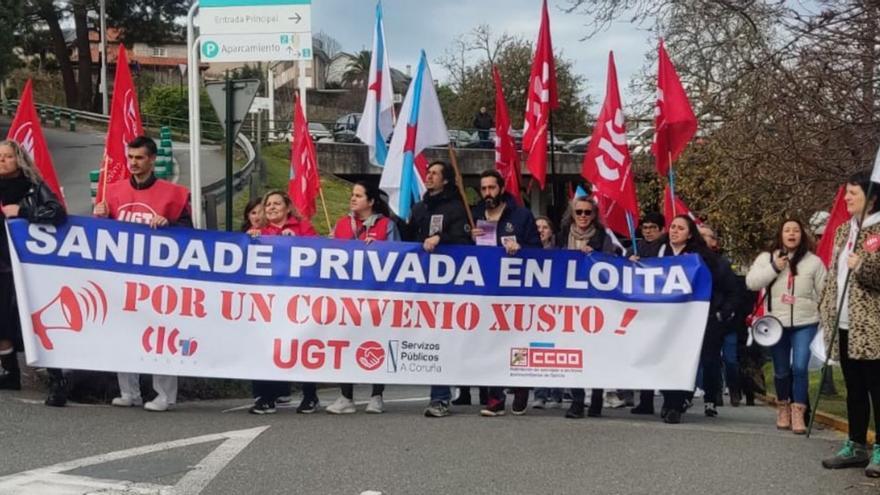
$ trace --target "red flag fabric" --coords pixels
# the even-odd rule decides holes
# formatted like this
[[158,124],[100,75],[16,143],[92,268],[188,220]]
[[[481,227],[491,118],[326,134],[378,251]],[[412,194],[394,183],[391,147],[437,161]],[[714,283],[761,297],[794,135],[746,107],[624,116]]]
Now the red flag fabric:
[[527,154],[527,168],[542,190],[545,186],[546,180],[547,146],[547,129],[551,110],[559,107],[557,92],[555,65],[550,34],[549,17],[546,0],[543,1],[541,22],[527,90],[527,97],[523,135],[523,149]]
[[131,176],[128,167],[126,153],[127,144],[135,138],[144,134],[136,89],[132,79],[124,46],[120,44],[117,58],[110,117],[106,138],[104,156],[95,203],[102,202],[107,184],[122,180],[126,180]]
[[[609,228],[617,234],[629,239],[631,235],[626,216],[626,211],[622,208],[613,200],[604,196],[594,189],[594,195],[599,211],[599,217],[604,225]],[[633,218],[634,225],[639,220]]]
[[664,192],[664,215],[667,226],[675,216],[684,214],[688,216],[699,226],[704,223],[701,219],[691,212],[680,196],[676,195],[673,199],[671,188],[667,185]]
[[495,162],[496,168],[504,179],[506,191],[513,197],[518,205],[524,205],[520,188],[520,168],[519,157],[511,131],[511,126],[506,103],[504,97],[501,78],[497,67],[493,66],[493,76],[496,90],[495,103],[495,126],[496,130],[495,143]]
[[288,187],[288,193],[300,214],[309,219],[313,217],[316,211],[316,201],[320,188],[320,182],[317,164],[317,156],[313,141],[309,133],[308,126],[299,98],[297,97],[294,104],[294,120],[293,124],[294,134],[291,150],[291,172]]
[[655,131],[652,151],[655,157],[656,169],[661,176],[667,176],[671,163],[679,157],[697,130],[697,121],[685,91],[677,73],[666,52],[662,39],[659,45],[658,68],[657,97],[655,111]]
[[846,190],[845,186],[841,186],[838,190],[836,194],[831,212],[826,223],[824,232],[815,252],[822,260],[826,267],[830,267],[833,249],[833,243],[836,232],[839,226],[849,220],[851,216],[846,208],[845,195]]
[[60,186],[34,104],[32,90],[32,81],[28,80],[23,91],[17,111],[7,135],[7,139],[16,142],[30,154],[43,180],[64,205],[64,199]]
[[613,53],[609,53],[608,74],[605,100],[594,129],[588,150],[583,161],[582,174],[594,187],[596,193],[613,201],[626,213],[630,214],[635,222],[639,217],[639,209],[631,162],[631,158],[627,144],[626,129],[621,99],[620,98]]

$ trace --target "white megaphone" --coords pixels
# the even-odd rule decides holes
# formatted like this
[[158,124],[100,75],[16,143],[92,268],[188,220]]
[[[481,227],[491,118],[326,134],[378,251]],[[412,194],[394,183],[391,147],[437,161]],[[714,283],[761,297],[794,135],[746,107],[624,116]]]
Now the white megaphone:
[[746,346],[751,346],[754,342],[763,347],[771,347],[780,341],[783,331],[782,322],[777,318],[771,315],[766,315],[755,320],[750,329]]

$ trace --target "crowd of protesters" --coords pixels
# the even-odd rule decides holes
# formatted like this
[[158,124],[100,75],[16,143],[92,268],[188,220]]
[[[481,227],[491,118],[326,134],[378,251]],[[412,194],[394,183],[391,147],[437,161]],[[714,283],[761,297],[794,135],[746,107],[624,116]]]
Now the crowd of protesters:
[[[668,219],[659,213],[647,212],[640,221],[637,252],[629,252],[602,223],[597,203],[589,196],[575,196],[562,216],[559,230],[548,217],[536,217],[505,191],[504,179],[496,170],[485,171],[480,178],[480,200],[470,215],[457,185],[455,169],[443,161],[428,166],[425,184],[427,191],[406,221],[393,215],[378,189],[369,182],[356,182],[351,189],[350,211],[336,222],[332,235],[337,239],[366,243],[402,240],[419,243],[427,253],[444,244],[500,246],[510,256],[525,248],[561,249],[626,257],[635,262],[642,258],[696,255],[706,264],[714,281],[700,355],[700,371],[695,380],[703,392],[703,413],[710,418],[718,416],[726,384],[729,406],[739,406],[744,395],[749,406],[762,383],[761,352],[744,346],[748,318],[755,308],[781,323],[782,337],[769,349],[777,398],[776,428],[803,435],[807,426],[810,347],[821,325],[831,358],[840,363],[846,385],[849,438],[839,452],[821,463],[826,468],[865,467],[866,476],[880,477],[880,443],[868,449],[867,432],[873,411],[875,428],[880,426],[880,210],[880,190],[871,186],[869,173],[852,176],[846,185],[846,201],[851,220],[827,235],[834,236],[834,250],[828,270],[815,253],[812,234],[801,220],[788,218],[779,225],[767,250],[759,254],[744,275],[738,275],[722,252],[716,230],[683,214]],[[183,187],[155,178],[156,143],[140,136],[127,146],[130,179],[109,185],[94,209],[94,216],[116,219],[137,218],[156,229],[171,225],[191,227],[189,195]],[[481,416],[500,417],[507,411],[507,392],[513,395],[510,411],[515,415],[527,414],[531,395],[534,410],[560,406],[567,397],[571,402],[565,418],[601,417],[604,406],[630,405],[632,414],[655,415],[655,390],[639,390],[636,406],[633,391],[592,390],[588,398],[585,389],[540,389],[488,387],[480,390]],[[29,155],[12,141],[1,141],[0,146],[0,202],[3,217],[59,225],[66,220],[64,207],[43,182]],[[0,223],[0,367],[0,389],[21,389],[21,375],[16,354],[23,349],[5,223]],[[316,231],[283,191],[272,191],[246,205],[241,231],[253,236],[316,236]],[[118,374],[119,394],[111,404],[120,407],[142,406],[150,411],[166,411],[175,405],[177,393],[177,377],[153,376],[156,398],[144,404],[137,375]],[[273,414],[278,402],[290,401],[290,383],[254,380],[252,414]],[[425,417],[448,417],[452,406],[471,404],[470,386],[462,385],[454,402],[452,386],[431,386]],[[666,423],[679,423],[694,403],[695,390],[663,390],[659,417]],[[61,370],[49,370],[50,391],[45,404],[60,407],[66,404],[66,382]],[[340,395],[325,411],[332,414],[356,413],[352,384],[340,384]],[[320,409],[316,383],[302,384],[303,396],[296,413],[310,414]],[[383,385],[375,384],[365,411],[369,413],[383,413]],[[127,218],[120,210],[132,203],[143,205],[144,214]]]

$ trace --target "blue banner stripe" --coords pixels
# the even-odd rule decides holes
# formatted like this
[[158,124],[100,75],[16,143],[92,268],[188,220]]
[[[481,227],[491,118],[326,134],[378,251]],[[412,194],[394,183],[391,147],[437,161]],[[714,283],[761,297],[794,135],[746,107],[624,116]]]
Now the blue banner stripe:
[[[107,271],[115,273],[249,285],[323,288],[353,291],[390,291],[411,293],[518,297],[524,304],[536,297],[584,299],[607,299],[628,302],[679,303],[693,301],[709,301],[711,294],[711,274],[697,255],[648,259],[636,264],[622,258],[599,254],[585,255],[577,251],[524,249],[515,257],[507,256],[502,248],[467,246],[440,246],[434,255],[427,254],[418,243],[379,242],[368,245],[362,242],[312,238],[277,236],[252,238],[245,234],[173,228],[151,230],[147,226],[110,220],[71,216],[66,224],[59,227],[29,224],[23,220],[8,221],[10,238],[22,263]],[[506,277],[514,286],[500,286],[502,265],[514,263],[518,275]],[[693,289],[689,294],[679,290],[666,291],[676,279]],[[348,259],[347,263],[336,263],[339,268],[329,268],[335,259]],[[314,255],[314,264],[295,262]],[[237,255],[241,260],[238,266],[231,262]],[[182,259],[190,260],[189,265],[181,268]],[[170,259],[166,266],[161,266],[162,259]],[[249,266],[267,271],[261,273]]]

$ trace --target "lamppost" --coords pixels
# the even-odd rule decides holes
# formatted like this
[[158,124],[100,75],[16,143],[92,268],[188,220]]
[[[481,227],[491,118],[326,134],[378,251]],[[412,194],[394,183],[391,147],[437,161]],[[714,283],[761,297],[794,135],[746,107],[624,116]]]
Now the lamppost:
[[107,82],[107,63],[106,24],[106,0],[100,0],[99,16],[100,18],[100,28],[101,32],[100,37],[101,67],[101,80],[102,106],[103,114],[107,115],[109,112],[109,88]]

